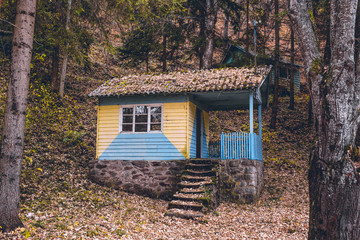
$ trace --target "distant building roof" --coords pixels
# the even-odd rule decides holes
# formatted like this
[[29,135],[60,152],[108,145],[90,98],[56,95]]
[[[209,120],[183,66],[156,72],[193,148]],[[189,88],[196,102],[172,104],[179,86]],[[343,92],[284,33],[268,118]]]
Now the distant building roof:
[[256,75],[253,68],[229,68],[193,71],[185,72],[173,72],[165,74],[137,75],[130,75],[119,78],[115,78],[106,82],[89,94],[92,97],[118,96],[139,95],[162,94],[184,93],[197,92],[207,92],[222,91],[255,89],[259,87],[270,71],[270,67],[266,66],[259,66]]
[[[230,45],[230,46],[227,51],[227,53],[224,57],[222,61],[223,64],[227,64],[231,63],[234,59],[232,59],[229,55],[230,52],[235,51],[240,51],[244,53],[246,53],[246,49],[243,47],[234,45]],[[266,62],[262,64],[270,64],[274,65],[275,61],[273,56],[271,54],[265,55],[259,55],[258,53],[258,59],[260,59],[264,62]],[[280,62],[280,64],[291,66],[291,62],[285,59],[282,59],[278,62]],[[251,58],[254,58],[255,54],[255,53],[250,50],[249,49],[249,54]],[[294,67],[299,68],[303,68],[303,66],[299,64],[295,63],[294,62]]]

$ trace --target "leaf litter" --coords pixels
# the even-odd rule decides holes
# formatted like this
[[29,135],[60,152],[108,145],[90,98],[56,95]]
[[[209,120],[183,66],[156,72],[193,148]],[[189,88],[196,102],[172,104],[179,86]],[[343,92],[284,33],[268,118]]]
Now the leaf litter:
[[[314,139],[312,128],[307,125],[307,95],[301,92],[296,99],[297,110],[287,110],[288,98],[281,99],[277,130],[273,131],[268,128],[270,109],[266,109],[263,114],[265,126],[263,131],[264,147],[264,189],[259,201],[253,204],[240,204],[224,202],[215,210],[198,219],[188,220],[163,216],[167,209],[168,201],[140,196],[122,191],[100,186],[88,179],[88,170],[89,160],[94,159],[96,126],[96,100],[87,97],[88,92],[100,84],[99,80],[89,77],[78,69],[72,69],[78,74],[70,76],[67,90],[68,94],[61,103],[49,92],[49,87],[39,82],[33,82],[27,119],[25,150],[21,184],[21,197],[20,216],[25,226],[8,233],[0,233],[0,239],[303,239],[307,238],[309,203],[308,199],[307,160]],[[211,127],[213,140],[221,131],[234,130],[245,130],[249,127],[247,111],[211,112]],[[2,126],[5,94],[4,90],[0,95],[0,123]],[[2,75],[0,81],[5,81]]]

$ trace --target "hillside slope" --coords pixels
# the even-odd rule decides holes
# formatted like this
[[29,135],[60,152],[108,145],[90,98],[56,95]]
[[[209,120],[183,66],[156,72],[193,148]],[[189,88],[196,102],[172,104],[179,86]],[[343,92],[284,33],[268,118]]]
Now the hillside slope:
[[[20,238],[47,239],[57,238],[70,239],[78,238],[91,239],[152,239],[157,238],[170,239],[306,239],[308,223],[308,209],[307,164],[309,152],[313,141],[313,130],[307,126],[307,106],[308,96],[303,93],[296,98],[296,111],[287,110],[288,99],[282,99],[277,131],[268,130],[270,109],[265,109],[263,114],[264,122],[264,134],[265,188],[260,201],[252,205],[238,205],[234,203],[222,203],[216,211],[199,220],[186,220],[164,217],[167,205],[166,201],[147,198],[99,186],[88,179],[88,164],[95,156],[96,116],[96,99],[87,97],[88,93],[109,77],[101,68],[94,65],[90,72],[74,66],[70,71],[65,98],[61,101],[50,91],[50,87],[44,79],[32,80],[26,124],[26,135],[21,185],[21,218],[26,227],[4,235],[0,234],[0,238],[16,239]],[[211,112],[211,126],[213,139],[222,131],[246,129],[248,123],[246,111]],[[0,120],[1,128],[4,112],[6,87],[0,89]],[[0,83],[4,87],[9,72],[1,72]]]

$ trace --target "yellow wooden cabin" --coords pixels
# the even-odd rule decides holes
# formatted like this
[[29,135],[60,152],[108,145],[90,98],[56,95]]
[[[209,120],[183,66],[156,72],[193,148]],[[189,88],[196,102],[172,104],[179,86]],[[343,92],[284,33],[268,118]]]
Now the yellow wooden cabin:
[[[161,165],[161,174],[166,171],[168,176],[175,173],[176,166],[186,159],[214,157],[209,155],[209,111],[218,110],[228,110],[250,108],[250,127],[253,132],[252,111],[253,107],[258,107],[260,115],[262,104],[266,105],[268,92],[270,67],[264,66],[256,70],[245,68],[233,68],[146,75],[133,75],[116,78],[106,82],[89,95],[99,99],[97,121],[96,158],[97,166],[93,168],[98,182],[112,182],[104,176],[117,180],[119,186],[129,188],[125,183],[141,179],[140,183],[132,184],[144,190],[141,186],[154,179],[152,174],[157,171],[155,167]],[[229,151],[230,142],[225,139],[221,144],[221,154],[215,157],[223,159],[229,158],[244,157],[251,159],[262,160],[261,154],[257,154],[257,149],[261,152],[261,126],[258,134],[250,132],[246,139],[247,148],[240,147],[237,141],[234,145],[239,149]],[[245,148],[248,155],[237,154],[231,156],[230,152],[243,151]],[[126,171],[131,171],[129,175],[138,176],[135,180],[127,175]],[[172,161],[181,161],[173,165]],[[156,191],[162,191],[159,186]]]

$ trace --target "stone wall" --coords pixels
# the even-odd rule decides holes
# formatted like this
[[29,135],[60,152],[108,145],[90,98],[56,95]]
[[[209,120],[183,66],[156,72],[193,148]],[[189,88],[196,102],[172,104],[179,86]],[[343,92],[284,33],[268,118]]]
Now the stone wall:
[[[182,160],[166,161],[133,161],[111,160],[93,161],[90,166],[90,177],[99,184],[133,193],[157,198],[170,199],[176,191],[177,184],[187,161]],[[263,179],[263,162],[255,160],[249,160],[245,159],[237,160],[233,159],[231,160],[219,160],[219,166],[217,174],[217,182],[215,186],[217,195],[220,196],[220,201],[234,201],[242,203],[248,203],[255,202],[259,197],[264,184]]]
[[243,159],[240,160],[234,159],[230,160],[221,160],[219,166],[219,183],[221,194],[221,201],[227,200],[234,201],[242,203],[250,203],[256,201],[259,197],[262,190],[264,184],[263,179],[263,162],[255,160],[251,160]]
[[120,189],[128,192],[159,198],[168,199],[175,193],[177,184],[185,166],[185,160],[163,161],[133,161],[111,160],[102,160],[100,161],[91,162],[90,170],[90,178],[94,181],[102,185],[108,186],[116,189]]

